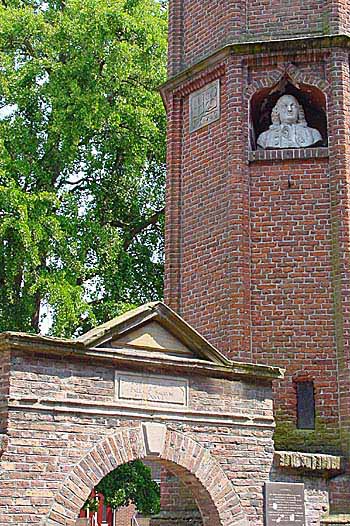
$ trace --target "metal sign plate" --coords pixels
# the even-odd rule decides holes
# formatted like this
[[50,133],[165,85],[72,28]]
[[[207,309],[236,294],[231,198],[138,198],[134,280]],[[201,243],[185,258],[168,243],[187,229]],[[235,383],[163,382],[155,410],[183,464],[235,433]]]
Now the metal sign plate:
[[294,483],[287,483],[267,482],[265,485],[265,502],[266,526],[305,526],[305,509],[304,488],[304,484]]

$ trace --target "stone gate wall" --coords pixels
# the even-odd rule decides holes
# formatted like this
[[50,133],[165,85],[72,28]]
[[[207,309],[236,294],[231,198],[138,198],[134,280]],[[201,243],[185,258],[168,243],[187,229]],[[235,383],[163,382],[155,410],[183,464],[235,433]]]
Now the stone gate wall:
[[[185,410],[157,406],[143,407],[127,400],[122,404],[115,399],[115,371],[133,371],[133,363],[121,364],[64,355],[50,355],[34,351],[12,351],[8,409],[8,424],[5,430],[9,441],[1,459],[0,525],[44,524],[55,501],[57,509],[50,524],[74,524],[65,517],[64,507],[75,510],[77,496],[64,487],[71,473],[95,446],[119,432],[124,433],[124,443],[120,449],[124,461],[134,458],[142,448],[138,441],[142,422],[155,421],[166,423],[168,433],[175,432],[175,437],[184,437],[173,446],[186,454],[186,441],[192,440],[221,468],[232,485],[232,492],[238,495],[243,511],[253,524],[262,524],[263,516],[262,488],[269,475],[273,454],[273,422],[270,380],[261,380],[204,376],[200,374],[182,373],[189,381],[189,407]],[[95,463],[93,468],[83,461],[91,483],[90,490],[106,470],[106,462],[100,449],[91,454]],[[206,476],[217,486],[221,481],[215,470]],[[64,496],[65,506],[55,500],[59,494]],[[142,372],[155,372],[151,363]],[[175,369],[171,375],[180,373]],[[85,475],[84,484],[88,484]]]

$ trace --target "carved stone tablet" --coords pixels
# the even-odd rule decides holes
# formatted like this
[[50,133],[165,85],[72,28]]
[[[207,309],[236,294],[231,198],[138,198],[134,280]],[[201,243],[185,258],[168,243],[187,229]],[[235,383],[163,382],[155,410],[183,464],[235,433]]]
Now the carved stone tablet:
[[134,402],[138,402],[142,405],[166,405],[187,407],[188,403],[188,380],[155,375],[145,375],[133,373],[124,374],[116,372],[116,399]]
[[220,117],[220,80],[216,80],[190,95],[189,104],[189,112],[190,132],[193,132],[219,119]]
[[265,485],[265,500],[266,522],[266,526],[305,526],[305,511],[304,488],[304,484],[294,483],[283,483],[267,482]]

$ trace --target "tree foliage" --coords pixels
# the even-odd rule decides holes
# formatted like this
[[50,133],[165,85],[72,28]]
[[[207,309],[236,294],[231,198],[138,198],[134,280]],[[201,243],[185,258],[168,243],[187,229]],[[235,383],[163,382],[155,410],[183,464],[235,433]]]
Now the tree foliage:
[[38,331],[45,312],[50,311],[53,319],[52,334],[67,336],[80,332],[125,310],[132,305],[159,298],[162,294],[163,210],[165,114],[157,88],[165,78],[166,36],[166,13],[163,4],[156,0],[0,0],[0,330]]
[[[152,480],[152,476],[151,469],[139,460],[137,460],[121,465],[102,479],[95,489],[96,493],[104,495],[105,503],[113,509],[116,509],[133,503],[140,514],[144,515],[151,515],[159,513],[160,509],[160,489],[157,483]],[[93,511],[97,509],[95,499],[88,499],[84,507],[89,508]]]

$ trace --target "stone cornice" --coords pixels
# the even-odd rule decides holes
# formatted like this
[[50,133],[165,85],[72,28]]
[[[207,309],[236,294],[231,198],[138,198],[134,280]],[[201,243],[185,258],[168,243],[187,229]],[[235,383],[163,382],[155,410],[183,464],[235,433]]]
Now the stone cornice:
[[278,160],[283,161],[287,160],[290,161],[292,160],[320,158],[329,158],[329,151],[328,147],[312,147],[310,148],[290,149],[268,150],[258,150],[250,151],[248,157],[249,162],[267,161],[271,161],[275,162]]
[[261,365],[243,363],[227,360],[227,364],[218,364],[205,360],[166,356],[156,350],[151,354],[139,348],[123,345],[116,345],[112,348],[86,348],[81,341],[63,339],[23,333],[8,332],[0,334],[0,352],[14,350],[29,352],[33,354],[48,354],[63,357],[74,357],[91,361],[103,361],[118,366],[154,369],[161,369],[170,373],[176,370],[183,373],[234,378],[251,378],[269,381],[276,379],[283,378],[284,372],[281,368]]
[[121,403],[93,401],[78,399],[65,399],[49,398],[43,399],[18,397],[9,399],[4,403],[0,404],[0,408],[6,406],[11,411],[22,411],[26,412],[30,411],[39,412],[83,414],[93,416],[107,416],[117,418],[148,419],[153,420],[156,413],[156,420],[160,420],[211,425],[223,425],[227,427],[241,427],[266,428],[271,429],[275,427],[274,419],[268,415],[255,415],[234,412],[218,413],[209,410],[207,411],[192,410],[191,408],[179,409],[158,406],[148,407],[142,404],[128,403]]
[[193,78],[197,74],[219,63],[232,54],[239,55],[254,55],[266,53],[287,51],[289,53],[297,51],[307,51],[325,49],[340,47],[350,49],[350,35],[344,34],[328,34],[326,35],[308,36],[278,39],[246,40],[239,40],[229,43],[222,47],[188,67],[185,66],[180,72],[166,81],[160,88],[164,100],[167,92],[177,89],[185,81]]
[[350,526],[350,514],[341,514],[337,515],[332,515],[322,518],[321,523],[322,526],[326,526],[330,525],[335,526]]
[[274,465],[281,469],[291,470],[301,472],[310,472],[316,475],[327,476],[332,476],[344,472],[344,459],[340,456],[315,453],[308,453],[289,451],[276,451],[274,457]]

